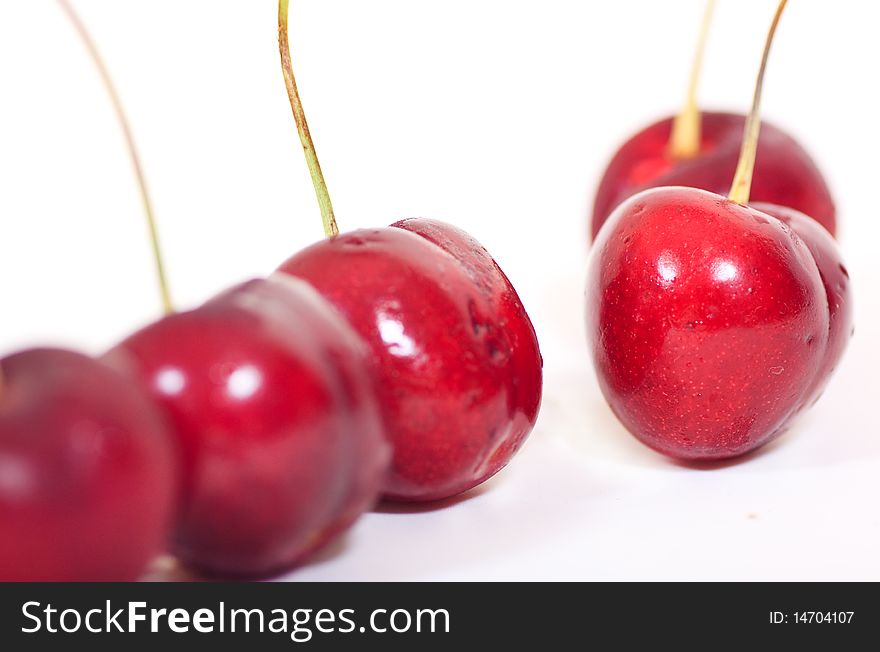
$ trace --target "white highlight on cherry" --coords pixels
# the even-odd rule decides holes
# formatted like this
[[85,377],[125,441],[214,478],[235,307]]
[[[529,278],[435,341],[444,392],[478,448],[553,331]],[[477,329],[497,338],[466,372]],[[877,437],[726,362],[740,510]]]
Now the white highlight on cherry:
[[713,267],[712,273],[715,280],[719,282],[728,282],[736,279],[738,274],[736,266],[732,263],[727,261],[718,261]]
[[252,365],[244,365],[231,373],[228,378],[227,383],[227,391],[231,397],[241,400],[249,398],[258,392],[263,383],[263,378],[259,369]]
[[669,252],[664,252],[659,257],[657,264],[657,270],[662,286],[669,287],[674,282],[678,274],[677,262]]
[[179,369],[172,367],[165,367],[160,370],[156,377],[156,386],[162,394],[171,396],[179,394],[184,388],[186,383],[185,376]]
[[377,323],[380,335],[382,340],[388,347],[389,353],[398,357],[408,357],[413,355],[416,351],[416,346],[414,341],[410,337],[405,334],[403,324],[393,316],[386,313],[379,313]]

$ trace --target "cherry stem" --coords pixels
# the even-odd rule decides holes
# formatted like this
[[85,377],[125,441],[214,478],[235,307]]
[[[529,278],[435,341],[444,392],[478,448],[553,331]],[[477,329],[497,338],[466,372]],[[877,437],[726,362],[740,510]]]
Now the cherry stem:
[[761,124],[760,109],[763,81],[771,47],[777,27],[788,0],[780,0],[772,23],[768,33],[759,70],[751,109],[745,124],[743,140],[740,156],[729,195],[730,200],[745,206],[749,201]]
[[143,208],[149,232],[162,304],[165,313],[170,314],[174,312],[152,204],[139,155],[128,120],[121,101],[108,69],[92,37],[68,0],[57,0],[60,6],[69,19],[90,55],[110,98],[117,118],[124,135],[127,148],[140,190]]
[[707,40],[715,5],[715,0],[707,0],[704,12],[696,50],[692,64],[691,73],[685,103],[673,123],[669,144],[669,154],[676,159],[688,159],[696,156],[700,153],[701,139],[701,117],[697,102],[697,94]]
[[282,71],[287,92],[300,139],[313,183],[321,213],[325,235],[329,238],[336,236],[339,232],[326,183],[321,168],[310,132],[299,94],[291,62],[288,27],[289,0],[279,0],[278,19],[278,37]]

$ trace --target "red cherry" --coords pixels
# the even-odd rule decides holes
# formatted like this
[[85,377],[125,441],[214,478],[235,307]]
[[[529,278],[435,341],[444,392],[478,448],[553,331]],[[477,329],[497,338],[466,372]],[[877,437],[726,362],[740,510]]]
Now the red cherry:
[[689,188],[662,188],[642,192],[620,206],[598,236],[591,256],[587,295],[588,335],[602,391],[624,425],[644,443],[671,456],[687,459],[718,459],[744,454],[781,435],[801,409],[812,402],[839,359],[851,329],[848,287],[845,272],[830,236],[794,210],[772,207],[768,213],[738,204],[716,194]]
[[513,288],[487,252],[467,234],[447,225],[426,220],[405,220],[389,228],[355,231],[313,245],[288,259],[278,270],[307,280],[335,305],[370,346],[378,377],[378,389],[386,430],[394,449],[392,470],[384,489],[387,497],[398,500],[423,501],[445,498],[475,487],[499,471],[517,451],[535,423],[541,394],[541,360],[533,328]]
[[325,234],[329,239],[309,247],[282,264],[279,271],[306,279],[336,306],[370,346],[386,433],[394,446],[392,470],[383,490],[387,498],[410,501],[429,501],[453,496],[480,484],[503,468],[521,445],[535,423],[541,395],[541,359],[531,322],[509,281],[486,250],[467,234],[446,224],[424,220],[404,220],[388,228],[357,231],[340,236],[331,201],[304,112],[291,63],[288,38],[288,0],[279,0],[278,30],[281,65],[287,93],[320,208]]
[[189,565],[212,573],[236,576],[257,576],[285,569],[297,564],[375,503],[390,454],[384,440],[363,343],[323,299],[304,283],[290,279],[252,281],[229,290],[193,311],[173,314],[130,336],[107,357],[137,375],[167,414],[184,451],[185,498],[174,550]]
[[176,452],[163,423],[145,396],[110,367],[88,357],[64,350],[38,349],[18,353],[0,361],[4,380],[0,397],[0,581],[115,581],[136,579],[165,545],[172,518],[177,489]]
[[[705,112],[701,114],[702,126],[699,154],[692,158],[677,159],[671,156],[669,147],[673,118],[667,118],[648,127],[629,139],[614,155],[599,184],[593,210],[591,231],[594,239],[615,207],[629,197],[645,189],[664,186],[685,186],[698,188],[725,195],[730,187],[738,161],[746,117],[740,114]],[[751,194],[751,200],[792,207],[816,219],[834,236],[836,227],[835,207],[828,187],[821,173],[809,155],[795,139],[777,127],[764,123],[761,128]]]

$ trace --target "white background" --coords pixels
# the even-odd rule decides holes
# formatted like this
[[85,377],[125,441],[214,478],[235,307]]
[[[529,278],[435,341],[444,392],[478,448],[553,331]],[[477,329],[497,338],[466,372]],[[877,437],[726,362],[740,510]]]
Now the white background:
[[[880,164],[877,5],[865,2],[791,2],[778,32],[764,96],[765,115],[798,136],[827,173],[839,204],[840,240],[856,291],[856,337],[823,400],[783,439],[739,463],[699,470],[674,464],[640,445],[617,424],[599,393],[583,341],[582,306],[588,207],[602,168],[617,145],[646,122],[675,111],[681,102],[702,9],[702,0],[597,2],[484,0],[293,0],[290,35],[300,87],[342,229],[383,225],[407,216],[435,217],[464,227],[485,244],[512,279],[535,322],[545,358],[545,398],[540,421],[526,448],[500,476],[464,499],[422,510],[380,509],[309,566],[288,576],[297,579],[880,579],[880,424],[878,395],[880,284]],[[279,71],[274,1],[78,0],[77,4],[107,59],[131,118],[153,192],[177,306],[190,307],[233,282],[268,273],[286,257],[323,234]],[[134,178],[108,100],[76,36],[51,0],[0,0],[0,352],[38,343],[74,346],[97,353],[159,313],[159,306]],[[747,109],[762,45],[776,2],[720,0],[699,93],[704,107]]]

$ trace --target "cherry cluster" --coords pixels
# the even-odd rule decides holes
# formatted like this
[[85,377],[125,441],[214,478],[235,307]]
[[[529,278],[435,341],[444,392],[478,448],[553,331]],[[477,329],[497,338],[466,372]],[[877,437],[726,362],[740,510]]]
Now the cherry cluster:
[[464,492],[496,474],[518,450],[536,422],[542,392],[542,362],[534,329],[515,290],[488,252],[465,232],[442,222],[410,218],[387,227],[339,234],[293,79],[287,40],[287,1],[281,1],[278,15],[282,65],[330,237],[292,256],[269,279],[255,279],[227,290],[191,311],[171,313],[126,338],[98,359],[63,350],[37,348],[0,360],[0,529],[16,535],[0,538],[0,579],[104,580],[135,579],[165,546],[192,569],[226,577],[258,577],[292,568],[341,532],[382,497],[399,501],[435,501]]
[[[99,359],[57,349],[28,349],[0,361],[0,579],[112,580],[137,578],[156,555],[167,549],[194,570],[226,577],[258,577],[293,568],[339,534],[379,500],[437,501],[484,483],[510,461],[536,423],[542,395],[542,360],[533,326],[514,288],[489,253],[462,229],[424,218],[340,234],[293,76],[287,39],[288,1],[279,0],[279,42],[285,83],[329,237],[294,254],[269,277],[238,284],[190,311],[175,312],[168,297],[158,245],[154,243],[168,315],[124,339]],[[776,438],[820,396],[853,331],[849,277],[834,240],[836,213],[829,189],[815,163],[791,135],[760,122],[760,97],[770,46],[786,1],[781,0],[768,35],[750,114],[700,112],[694,97],[711,8],[709,1],[687,103],[679,115],[648,127],[620,147],[601,181],[595,202],[586,296],[588,338],[601,389],[623,425],[645,444],[676,459],[711,460],[740,456]]]

